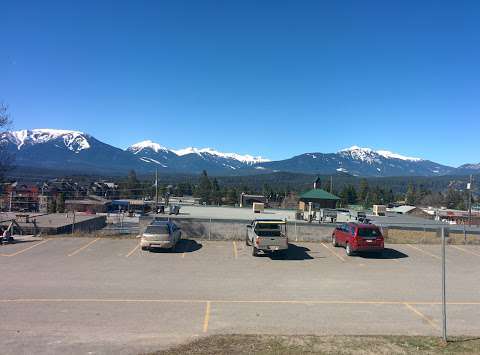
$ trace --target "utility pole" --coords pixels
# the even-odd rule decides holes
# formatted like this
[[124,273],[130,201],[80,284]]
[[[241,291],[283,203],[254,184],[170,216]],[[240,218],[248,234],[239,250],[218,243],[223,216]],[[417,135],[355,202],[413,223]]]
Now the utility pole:
[[472,202],[472,182],[473,178],[471,174],[470,176],[469,183],[467,184],[468,196],[468,220],[469,226],[471,226],[472,214],[472,205],[471,200]]
[[159,198],[158,193],[158,169],[156,169],[155,182],[155,184],[156,204],[155,208],[158,209]]
[[75,210],[73,210],[73,218],[72,223],[71,234],[74,234],[75,226]]
[[9,206],[9,210],[11,213],[12,209],[12,203],[13,195],[13,191],[10,191]]
[[446,235],[445,227],[441,227],[442,247],[442,253],[441,258],[442,256],[442,321],[443,319],[442,326],[442,337],[445,343],[447,342],[447,330],[446,317],[447,319],[446,310],[446,270],[445,243],[445,233]]

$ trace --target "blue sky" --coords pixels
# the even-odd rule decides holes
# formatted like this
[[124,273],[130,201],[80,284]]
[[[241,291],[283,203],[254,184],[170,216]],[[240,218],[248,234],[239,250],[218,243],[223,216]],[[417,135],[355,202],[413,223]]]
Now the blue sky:
[[59,128],[85,131],[112,145],[124,147],[144,139],[151,139],[171,148],[211,146],[219,150],[263,155],[271,159],[280,159],[307,152],[331,152],[353,145],[384,149],[452,165],[480,161],[479,146],[480,118],[480,3],[473,1],[218,1],[19,1],[3,2],[0,26],[2,41],[0,56],[0,99],[9,105],[15,128]]

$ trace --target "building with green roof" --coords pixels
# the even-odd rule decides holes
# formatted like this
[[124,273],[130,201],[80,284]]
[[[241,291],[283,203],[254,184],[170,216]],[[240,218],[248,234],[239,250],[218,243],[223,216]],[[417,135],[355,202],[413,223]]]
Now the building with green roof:
[[310,203],[312,204],[312,209],[315,210],[322,208],[336,208],[336,205],[340,198],[322,189],[316,188],[303,192],[299,197],[299,209],[304,211],[307,210]]

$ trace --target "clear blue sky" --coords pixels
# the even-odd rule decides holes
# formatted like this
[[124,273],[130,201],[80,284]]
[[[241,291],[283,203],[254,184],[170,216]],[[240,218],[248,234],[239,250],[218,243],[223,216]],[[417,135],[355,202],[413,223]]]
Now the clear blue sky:
[[2,1],[0,20],[1,45],[0,58],[0,99],[9,105],[15,128],[59,128],[85,131],[110,144],[124,148],[140,140],[151,139],[171,148],[210,146],[222,151],[257,154],[273,159],[280,159],[306,152],[332,152],[354,144],[422,157],[446,164],[457,165],[467,162],[479,162],[480,110],[480,3],[476,1],[366,1],[193,1],[19,1]]

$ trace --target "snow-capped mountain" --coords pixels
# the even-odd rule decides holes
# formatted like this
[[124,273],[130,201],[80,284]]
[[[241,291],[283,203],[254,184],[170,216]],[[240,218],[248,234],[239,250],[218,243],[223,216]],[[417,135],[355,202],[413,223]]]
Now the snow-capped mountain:
[[431,176],[455,174],[480,173],[480,164],[467,164],[459,168],[450,167],[419,158],[406,156],[385,150],[376,150],[354,146],[332,153],[306,153],[285,160],[271,161],[260,156],[225,153],[212,148],[197,148],[171,149],[149,140],[136,143],[124,150],[99,141],[90,135],[79,131],[51,129],[35,129],[6,132],[0,135],[0,142],[10,154],[15,156],[15,164],[19,166],[54,169],[89,174],[118,174],[133,169],[140,173],[150,173],[156,169],[168,173],[199,174],[203,169],[214,175],[235,175],[258,174],[273,172],[293,172],[311,174],[331,174],[342,173],[359,176]]
[[211,148],[199,148],[189,147],[183,149],[177,150],[173,150],[177,155],[182,156],[189,154],[196,154],[201,156],[205,154],[209,154],[210,155],[228,159],[232,159],[237,160],[243,163],[250,164],[254,164],[262,162],[266,162],[271,161],[260,156],[242,155],[235,153],[223,153]]
[[137,156],[142,162],[153,165],[158,165],[163,168],[167,168],[171,165],[171,161],[176,159],[178,157],[176,153],[161,145],[150,140],[146,140],[135,144],[127,148],[127,151]]
[[0,135],[0,143],[4,145],[8,153],[14,157],[14,164],[20,166],[55,169],[86,173],[86,174],[105,173],[123,171],[129,166],[133,169],[140,169],[142,165],[137,158],[130,153],[102,142],[87,134],[78,131],[49,129],[26,130],[6,132]]
[[303,173],[330,174],[337,173],[345,173],[357,176],[429,176],[444,175],[452,173],[455,169],[423,159],[405,156],[385,150],[380,150],[376,151],[369,148],[363,148],[356,146],[340,150],[336,153],[307,153],[284,160],[257,164],[257,168],[260,167],[265,171],[285,171]]
[[101,142],[90,135],[79,131],[51,129],[35,129],[6,132],[0,136],[0,141],[5,145],[10,154],[15,156],[15,165],[78,171],[89,173],[108,171],[114,173],[134,169],[140,172],[150,172],[155,169],[175,173],[189,173],[196,174],[205,169],[213,174],[229,174],[248,166],[269,160],[259,157],[230,153],[224,153],[211,148],[188,148],[177,150],[167,148],[150,140],[139,142],[123,150]]
[[84,132],[53,129],[35,129],[31,130],[23,130],[8,132],[11,133],[5,137],[16,146],[19,151],[23,147],[44,143],[51,141],[63,141],[64,146],[71,151],[77,153],[85,149],[91,148],[88,142],[89,136],[83,133]]
[[480,172],[480,163],[476,163],[478,164],[466,164],[462,165],[456,169],[456,174],[459,175],[479,174]]
[[407,161],[411,161],[415,162],[422,161],[422,159],[418,158],[404,156],[402,155],[385,150],[378,150],[376,151],[370,148],[363,148],[356,146],[351,146],[353,147],[342,149],[338,153],[346,157],[350,157],[356,160],[364,161],[370,163],[377,161],[378,162],[378,158],[381,157],[389,159],[397,159]]
[[144,162],[159,165],[166,168],[170,167],[175,170],[184,172],[208,170],[214,173],[230,172],[260,162],[269,161],[261,157],[254,157],[250,155],[242,155],[235,153],[227,153],[221,152],[212,148],[200,148],[188,147],[183,149],[175,150],[167,148],[157,143],[147,140],[132,145],[126,150],[138,156]]

